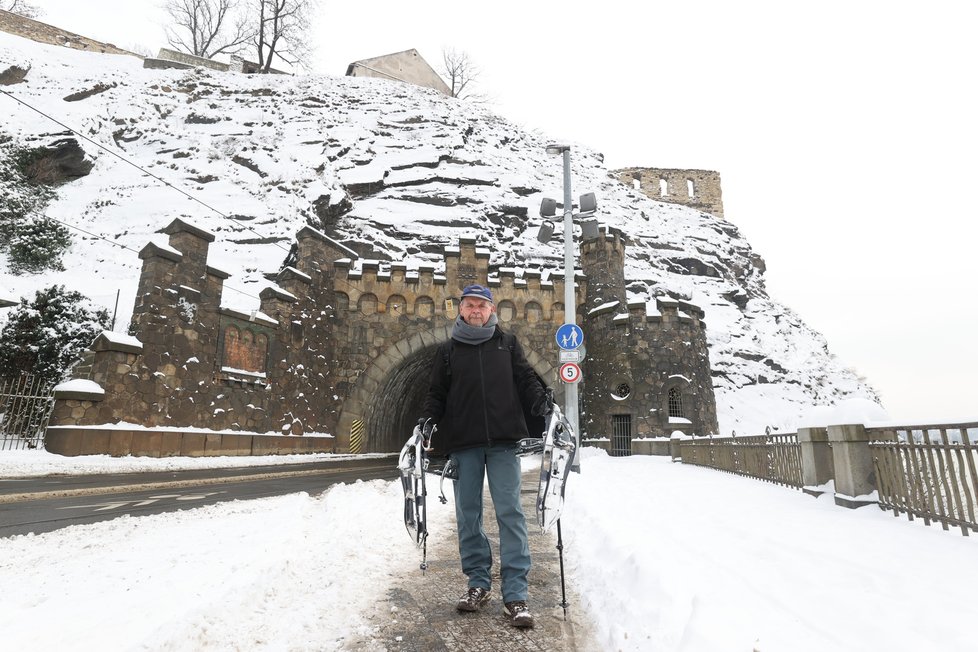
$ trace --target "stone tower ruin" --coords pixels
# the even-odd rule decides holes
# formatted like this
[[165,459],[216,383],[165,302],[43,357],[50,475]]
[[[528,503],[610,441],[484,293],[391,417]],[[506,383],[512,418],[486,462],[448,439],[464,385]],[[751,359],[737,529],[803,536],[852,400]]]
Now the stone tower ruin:
[[657,201],[684,205],[720,218],[724,218],[720,176],[718,172],[705,170],[646,168],[633,167],[613,171],[612,174],[623,183],[640,191],[647,196]]

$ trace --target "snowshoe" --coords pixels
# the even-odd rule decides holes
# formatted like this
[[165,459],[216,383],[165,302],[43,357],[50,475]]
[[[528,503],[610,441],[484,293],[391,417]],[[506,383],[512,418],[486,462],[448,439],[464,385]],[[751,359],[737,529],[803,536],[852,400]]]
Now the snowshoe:
[[415,427],[411,436],[404,445],[400,453],[398,467],[400,472],[404,497],[404,522],[408,532],[418,547],[424,546],[427,538],[425,473],[428,463],[427,451],[429,447],[430,437],[433,428],[425,424],[425,428]]
[[575,435],[571,426],[554,402],[552,411],[547,418],[547,428],[543,441],[543,449],[537,505],[537,521],[545,533],[559,520],[563,507],[566,482],[576,453]]

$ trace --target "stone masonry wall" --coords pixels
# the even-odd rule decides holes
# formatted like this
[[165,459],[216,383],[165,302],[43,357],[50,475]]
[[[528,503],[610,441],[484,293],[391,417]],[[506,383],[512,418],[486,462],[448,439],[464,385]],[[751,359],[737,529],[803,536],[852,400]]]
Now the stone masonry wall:
[[[714,171],[686,169],[625,168],[611,172],[623,183],[632,186],[635,181],[639,181],[639,190],[649,197],[659,201],[684,205],[713,215],[720,218],[724,218],[720,174]],[[689,191],[691,183],[693,191],[691,196]]]
[[[517,335],[531,364],[558,393],[556,329],[564,320],[562,275],[546,281],[544,270],[489,270],[489,252],[467,239],[445,252],[443,273],[428,265],[412,271],[397,262],[382,269],[379,261],[357,260],[357,253],[308,226],[297,233],[294,266],[280,269],[273,285],[260,291],[260,309],[246,314],[220,307],[226,274],[206,264],[211,234],[177,218],[164,229],[170,245],[148,244],[140,253],[143,264],[128,342],[106,333],[96,340],[80,375],[99,384],[105,395],[73,396],[57,401],[51,424],[66,427],[126,422],[149,428],[165,426],[266,433],[334,435],[337,450],[395,451],[417,418],[438,344],[449,338],[462,286],[476,281],[492,287],[502,328]],[[605,434],[612,415],[628,413],[637,421],[635,435],[664,436],[676,429],[715,433],[716,423],[702,315],[695,306],[659,299],[659,315],[645,317],[645,306],[626,306],[608,297],[623,297],[624,238],[602,232],[600,239],[583,245],[581,261],[595,282],[580,274],[576,280],[576,303],[589,341],[583,388],[585,434]],[[689,425],[670,425],[665,397],[673,386],[682,389]],[[610,392],[624,383],[632,388],[627,397],[610,398]],[[363,433],[365,441],[354,441],[353,433]]]
[[0,30],[12,34],[46,44],[61,46],[109,54],[123,54],[143,58],[139,55],[122,49],[115,46],[92,39],[28,18],[6,11],[0,10]]

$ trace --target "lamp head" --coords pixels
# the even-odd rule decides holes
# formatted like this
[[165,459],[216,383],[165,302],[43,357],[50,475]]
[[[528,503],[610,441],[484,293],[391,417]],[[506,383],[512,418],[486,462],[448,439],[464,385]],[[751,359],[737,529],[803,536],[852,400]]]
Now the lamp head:
[[540,207],[540,215],[545,218],[555,217],[556,213],[556,201],[549,198],[543,198]]
[[546,147],[546,153],[552,155],[562,154],[563,153],[570,150],[570,146],[563,144],[548,144]]
[[554,227],[553,223],[545,220],[541,225],[537,237],[538,241],[545,244],[551,240],[554,232]]
[[579,209],[582,214],[586,214],[595,213],[597,206],[596,197],[594,193],[587,193],[579,197]]

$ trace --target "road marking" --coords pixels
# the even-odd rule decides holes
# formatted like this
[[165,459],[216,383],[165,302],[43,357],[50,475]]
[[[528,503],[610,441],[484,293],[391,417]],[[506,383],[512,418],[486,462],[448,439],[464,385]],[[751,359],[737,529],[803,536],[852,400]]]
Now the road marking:
[[181,500],[200,500],[216,494],[227,493],[224,491],[212,492],[193,494],[170,494],[154,496],[141,500],[132,500],[90,505],[83,505],[59,507],[55,509],[72,509],[95,508],[94,511],[105,511],[126,506],[132,503],[131,507],[139,507],[149,505],[157,502],[160,500],[172,499]]

